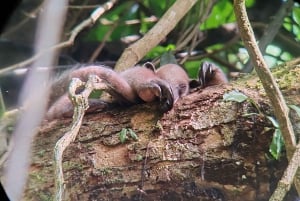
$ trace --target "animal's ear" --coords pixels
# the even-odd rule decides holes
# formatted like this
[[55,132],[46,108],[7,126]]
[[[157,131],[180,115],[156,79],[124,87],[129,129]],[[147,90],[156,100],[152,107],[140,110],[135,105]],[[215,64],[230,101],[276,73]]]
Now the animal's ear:
[[149,62],[147,62],[143,64],[143,67],[147,68],[155,72],[156,70],[156,69],[153,63]]

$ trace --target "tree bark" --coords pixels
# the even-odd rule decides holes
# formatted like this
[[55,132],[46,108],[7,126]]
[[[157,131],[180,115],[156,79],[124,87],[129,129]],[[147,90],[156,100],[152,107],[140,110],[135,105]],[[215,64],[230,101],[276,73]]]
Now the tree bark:
[[[259,106],[265,115],[273,116],[273,112],[257,77],[253,75],[232,82],[225,86],[214,86],[195,90],[177,102],[172,110],[164,114],[159,114],[156,104],[141,104],[128,107],[116,107],[92,114],[86,115],[77,139],[65,150],[63,166],[66,188],[65,200],[194,200],[267,200],[273,191],[285,168],[287,163],[284,156],[279,161],[269,160],[267,156],[274,129],[271,123],[249,102],[225,102],[222,97],[224,93],[234,90],[238,90],[254,100]],[[64,119],[46,123],[40,128],[40,132],[33,144],[33,153],[30,177],[24,196],[24,200],[43,200],[54,199],[54,182],[53,151],[56,142],[70,127],[71,119]],[[274,74],[277,78],[289,104],[300,105],[299,86],[298,79],[300,75],[300,68],[280,67]],[[138,135],[138,141],[130,137],[123,143],[120,142],[119,133],[123,128],[130,128]],[[299,126],[299,119],[296,118],[295,129]]]

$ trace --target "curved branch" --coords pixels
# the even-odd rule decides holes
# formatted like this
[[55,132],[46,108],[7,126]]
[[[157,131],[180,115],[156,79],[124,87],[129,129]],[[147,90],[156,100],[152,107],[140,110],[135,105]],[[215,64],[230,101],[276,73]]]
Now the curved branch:
[[[102,82],[100,78],[95,75],[91,75],[86,83],[82,82],[79,78],[73,78],[70,84],[69,90],[69,94],[73,103],[74,107],[73,121],[71,129],[60,138],[55,145],[54,151],[55,173],[55,185],[56,193],[55,197],[56,201],[61,201],[63,197],[64,193],[64,180],[62,164],[63,157],[63,153],[70,143],[74,141],[77,135],[82,124],[82,122],[85,112],[89,107],[88,102],[88,98],[91,93],[95,88],[101,90],[106,88],[106,85]],[[80,94],[76,94],[77,89],[83,86],[86,88]]]

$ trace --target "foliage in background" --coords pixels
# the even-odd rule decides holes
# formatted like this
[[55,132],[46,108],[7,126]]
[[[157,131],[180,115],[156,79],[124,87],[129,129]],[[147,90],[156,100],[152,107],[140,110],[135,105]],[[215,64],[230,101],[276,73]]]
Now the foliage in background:
[[[152,17],[159,19],[174,2],[176,0],[169,0],[165,1],[157,0],[144,0],[142,1],[122,1],[112,10],[103,16],[101,21],[110,22],[108,26],[100,22],[92,28],[86,36],[84,40],[91,41],[104,41],[106,33],[113,29],[112,33],[106,41],[120,41],[123,37],[134,36],[142,37],[157,21],[148,21],[145,19]],[[199,56],[199,59],[189,59],[185,61],[184,66],[192,77],[196,76],[196,71],[206,53],[212,53],[214,58],[206,57],[205,58],[220,65],[226,72],[229,65],[235,66],[236,70],[240,70],[248,60],[248,55],[240,41],[238,41],[228,48],[224,42],[217,43],[204,47],[196,47],[194,50],[195,54]],[[199,31],[206,32],[224,25],[235,22],[232,1],[228,0],[221,0],[216,1],[209,15],[204,22],[199,25]],[[290,60],[296,56],[276,43],[271,43],[267,48],[265,57],[270,67],[286,61]],[[290,15],[286,17],[282,28],[290,34],[295,41],[299,41],[300,37],[300,7],[296,3]],[[158,46],[150,51],[145,58],[145,60],[151,60],[156,59],[165,53],[172,51],[175,56],[178,52],[175,51],[177,47],[174,43],[178,39],[170,37],[176,35],[171,33],[169,37]],[[195,7],[178,26],[182,26],[185,30],[192,24],[197,22],[197,9],[204,5],[208,5],[208,0],[205,3],[200,5],[201,1]],[[245,2],[248,9],[256,5],[257,0],[249,0]],[[138,23],[128,24],[129,20],[138,20]],[[271,18],[266,20],[270,22]],[[180,28],[175,30],[181,30]]]
[[224,24],[228,23],[235,22],[235,16],[233,10],[233,6],[231,1],[223,0],[219,0],[214,6],[210,15],[202,25],[200,25],[200,29],[204,31],[205,30],[213,28],[216,28]]
[[292,33],[295,39],[299,42],[300,40],[300,8],[298,3],[296,8],[296,6],[295,6],[292,11],[290,16],[286,17],[284,22],[283,26],[288,32]]

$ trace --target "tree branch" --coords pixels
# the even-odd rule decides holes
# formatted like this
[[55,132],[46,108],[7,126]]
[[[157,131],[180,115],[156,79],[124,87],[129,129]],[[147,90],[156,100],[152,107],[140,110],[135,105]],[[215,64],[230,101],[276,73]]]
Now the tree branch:
[[170,31],[174,29],[177,24],[193,6],[198,0],[177,0],[168,10],[152,29],[142,38],[127,48],[125,50],[119,59],[115,67],[115,71],[122,71],[134,65],[145,56],[147,52],[148,52],[154,47],[159,44],[159,42],[163,40]]

